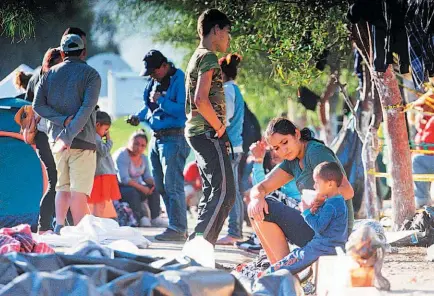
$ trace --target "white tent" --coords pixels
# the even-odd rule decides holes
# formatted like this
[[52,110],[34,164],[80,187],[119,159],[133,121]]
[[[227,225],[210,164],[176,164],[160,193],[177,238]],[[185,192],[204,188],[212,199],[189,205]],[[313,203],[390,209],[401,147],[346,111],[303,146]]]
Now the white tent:
[[102,53],[91,57],[87,60],[87,64],[97,70],[101,77],[102,84],[101,86],[100,97],[107,97],[108,95],[107,81],[108,77],[108,71],[115,72],[130,72],[132,71],[130,67],[119,55],[112,53]]
[[24,71],[24,72],[33,74],[34,70],[30,67],[24,64],[21,64],[7,76],[2,80],[0,82],[0,98],[13,97],[14,97],[22,93],[22,91],[15,88],[14,84],[13,83],[16,73],[16,72],[20,71]]

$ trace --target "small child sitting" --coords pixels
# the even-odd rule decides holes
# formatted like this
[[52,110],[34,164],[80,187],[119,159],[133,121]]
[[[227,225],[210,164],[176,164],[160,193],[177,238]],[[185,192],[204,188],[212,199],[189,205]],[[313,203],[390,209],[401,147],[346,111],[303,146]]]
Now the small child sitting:
[[88,204],[90,208],[90,212],[95,216],[103,218],[118,218],[112,201],[121,199],[121,196],[117,179],[117,173],[110,153],[113,143],[110,137],[109,130],[111,123],[111,117],[105,112],[97,111],[96,122],[97,163],[93,188],[90,196],[88,200]]
[[343,178],[343,174],[338,164],[331,162],[323,162],[316,167],[314,171],[313,176],[315,183],[314,187],[317,193],[314,203],[323,203],[316,211],[311,210],[312,205],[307,204],[303,199],[300,205],[304,219],[309,226],[314,230],[315,234],[312,240],[302,248],[298,248],[294,250],[288,255],[258,275],[258,277],[268,274],[283,268],[289,270],[292,274],[296,274],[312,264],[321,256],[328,255],[336,255],[335,247],[340,247],[344,249],[347,238],[348,214],[344,198],[339,193],[339,188]]

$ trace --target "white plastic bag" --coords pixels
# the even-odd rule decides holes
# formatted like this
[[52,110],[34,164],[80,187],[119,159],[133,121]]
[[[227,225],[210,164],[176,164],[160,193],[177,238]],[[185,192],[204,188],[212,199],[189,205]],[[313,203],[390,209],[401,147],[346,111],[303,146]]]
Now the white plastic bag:
[[206,240],[204,238],[202,235],[197,234],[194,239],[185,243],[182,252],[184,255],[189,257],[193,259],[198,263],[205,267],[215,268],[215,259],[214,248],[212,244]]

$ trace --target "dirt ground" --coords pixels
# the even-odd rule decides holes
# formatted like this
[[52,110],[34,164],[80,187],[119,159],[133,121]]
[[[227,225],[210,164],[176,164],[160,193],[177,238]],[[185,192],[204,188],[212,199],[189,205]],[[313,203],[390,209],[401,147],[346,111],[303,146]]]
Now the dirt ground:
[[419,247],[406,247],[404,248],[399,248],[397,253],[386,254],[385,265],[383,269],[383,273],[387,279],[388,278],[391,283],[392,291],[388,293],[383,293],[386,295],[434,295],[434,263],[426,261],[427,248]]

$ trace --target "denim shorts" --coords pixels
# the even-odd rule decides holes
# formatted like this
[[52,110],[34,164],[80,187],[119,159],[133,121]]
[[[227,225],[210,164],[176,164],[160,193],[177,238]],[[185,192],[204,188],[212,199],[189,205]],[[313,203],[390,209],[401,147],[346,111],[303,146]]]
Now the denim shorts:
[[266,198],[268,206],[269,214],[266,214],[264,221],[271,222],[277,224],[282,230],[285,236],[290,243],[296,245],[300,247],[304,247],[308,242],[312,240],[314,235],[314,231],[310,227],[305,221],[301,214],[301,212],[296,209],[290,207],[281,202],[271,198]]

